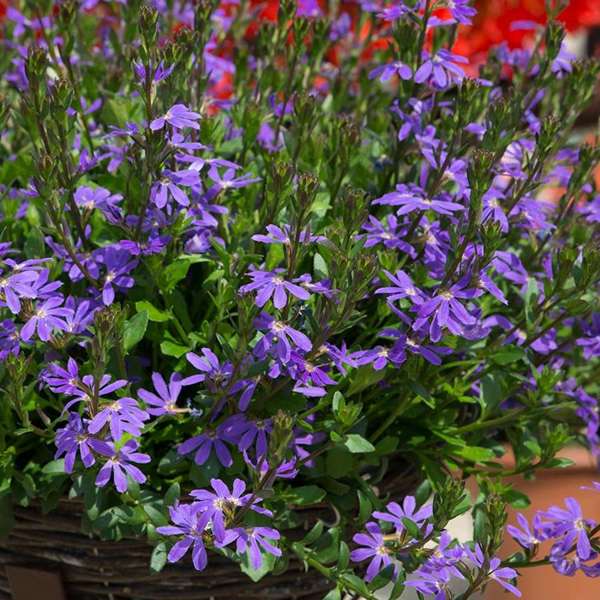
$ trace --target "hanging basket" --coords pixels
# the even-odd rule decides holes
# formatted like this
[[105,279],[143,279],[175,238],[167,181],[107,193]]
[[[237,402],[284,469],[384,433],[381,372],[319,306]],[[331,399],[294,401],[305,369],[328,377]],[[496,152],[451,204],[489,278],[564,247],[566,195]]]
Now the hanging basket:
[[[291,561],[287,572],[277,575],[272,575],[254,584],[231,560],[213,553],[206,571],[198,574],[188,562],[167,566],[159,573],[151,573],[149,566],[152,547],[144,540],[126,539],[115,541],[101,541],[81,532],[81,506],[80,502],[64,500],[50,514],[43,514],[38,507],[15,508],[15,525],[8,538],[0,540],[0,563],[3,567],[0,576],[0,599],[13,600],[9,568],[17,566],[58,574],[63,584],[66,600],[229,600],[242,597],[248,600],[271,599],[320,599],[331,586],[326,580],[304,572],[304,566],[298,561]],[[39,599],[46,600],[40,592]]]
[[[41,592],[31,596],[31,600],[237,600],[321,600],[332,584],[315,571],[306,572],[302,562],[291,555],[287,571],[268,575],[258,582],[252,582],[236,563],[215,553],[211,553],[207,569],[201,573],[194,570],[190,560],[167,566],[159,573],[152,573],[149,566],[152,548],[145,540],[125,539],[117,541],[102,541],[81,532],[83,507],[80,501],[63,499],[53,512],[44,514],[38,506],[14,508],[15,524],[8,537],[0,539],[0,600],[30,600],[27,593],[23,599],[15,590],[15,568],[22,580],[29,573],[21,568],[52,574],[63,591],[50,598]],[[398,500],[414,490],[419,480],[418,474],[411,469],[386,480],[381,489]],[[324,507],[315,507],[302,511],[304,526],[287,536],[300,539],[319,518],[331,518],[331,513]]]

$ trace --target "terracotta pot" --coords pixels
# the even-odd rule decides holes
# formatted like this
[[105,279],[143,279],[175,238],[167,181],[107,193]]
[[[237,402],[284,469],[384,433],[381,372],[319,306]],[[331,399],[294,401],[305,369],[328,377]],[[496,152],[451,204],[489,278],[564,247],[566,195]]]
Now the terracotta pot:
[[[520,511],[529,519],[538,510],[547,508],[553,505],[564,505],[564,497],[574,497],[579,501],[586,516],[600,522],[600,493],[581,489],[582,486],[590,486],[592,480],[600,480],[600,476],[591,456],[586,450],[579,448],[571,448],[564,451],[560,456],[571,459],[575,464],[568,468],[540,471],[535,480],[528,481],[518,476],[512,480],[516,488],[527,494],[531,500],[531,505],[528,509],[510,511],[508,523],[516,524],[515,514]],[[570,598],[581,600],[598,600],[600,596],[600,580],[588,578],[581,574],[571,577],[561,576],[550,566],[522,569],[519,579],[519,587],[523,595],[523,600],[563,600]],[[486,591],[485,600],[507,600],[507,596],[500,587],[490,585]],[[518,545],[509,537],[503,547],[503,555],[507,555],[518,549]],[[541,555],[545,555],[545,546],[541,551]],[[509,457],[506,466],[510,466],[511,461]]]

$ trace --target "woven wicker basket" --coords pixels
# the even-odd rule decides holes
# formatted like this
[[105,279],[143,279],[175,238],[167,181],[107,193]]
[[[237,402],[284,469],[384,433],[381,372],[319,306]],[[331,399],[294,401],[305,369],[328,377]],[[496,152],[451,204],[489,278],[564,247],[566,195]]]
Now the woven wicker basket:
[[[8,568],[17,566],[54,573],[60,576],[67,600],[237,600],[321,600],[332,584],[313,571],[307,573],[299,560],[292,558],[285,573],[267,576],[255,584],[231,561],[214,553],[210,555],[208,569],[202,573],[195,572],[189,560],[167,567],[157,575],[150,572],[149,564],[152,547],[143,540],[124,539],[119,541],[100,541],[81,532],[82,504],[76,500],[62,500],[54,511],[46,515],[36,506],[27,508],[15,507],[15,525],[8,537],[0,540],[0,600],[12,599]],[[384,489],[398,500],[415,488],[418,479],[413,470],[387,480]],[[316,508],[305,512],[306,528],[327,514],[326,510]],[[47,600],[41,589],[35,600]],[[298,537],[304,532],[297,531]]]

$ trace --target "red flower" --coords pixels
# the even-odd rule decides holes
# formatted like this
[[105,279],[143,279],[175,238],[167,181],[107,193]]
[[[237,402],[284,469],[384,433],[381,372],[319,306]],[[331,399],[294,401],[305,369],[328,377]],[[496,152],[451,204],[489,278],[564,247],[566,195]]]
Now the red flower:
[[[453,51],[471,56],[486,52],[491,47],[504,41],[512,48],[521,47],[532,35],[530,31],[511,31],[511,23],[515,21],[531,21],[541,24],[546,23],[545,0],[480,0],[474,4],[478,12],[471,27],[460,27],[460,36]],[[559,16],[559,20],[564,24],[568,31],[575,31],[582,28],[600,24],[600,3],[596,0],[571,0],[568,6]]]

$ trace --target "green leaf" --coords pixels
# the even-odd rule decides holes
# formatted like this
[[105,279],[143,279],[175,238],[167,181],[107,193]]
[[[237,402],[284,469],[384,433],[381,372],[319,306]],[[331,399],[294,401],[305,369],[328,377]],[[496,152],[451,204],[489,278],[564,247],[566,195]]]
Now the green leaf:
[[178,482],[174,482],[169,488],[166,493],[164,497],[164,502],[165,506],[170,506],[176,502],[180,497],[181,494],[180,485]]
[[354,587],[356,589],[364,596],[369,596],[370,593],[365,583],[361,578],[356,575],[349,573],[347,573],[342,576],[342,581],[347,581],[351,583]]
[[476,446],[465,446],[461,447],[455,447],[451,448],[452,454],[476,463],[492,461],[496,456],[493,451],[487,448]]
[[323,257],[319,253],[315,253],[313,260],[313,267],[315,274],[320,278],[325,278],[329,276],[329,273],[327,265]]
[[186,277],[191,265],[190,261],[183,261],[179,260],[172,263],[166,267],[162,275],[162,287],[163,292],[169,293],[176,287],[177,283]]
[[191,350],[191,348],[187,346],[176,343],[171,341],[166,340],[161,343],[160,348],[162,353],[166,356],[172,356],[176,358],[179,358]]
[[337,415],[341,411],[345,408],[345,403],[344,396],[337,390],[334,394],[332,401],[332,405],[333,413]]
[[352,471],[354,467],[354,458],[346,449],[342,447],[334,448],[327,453],[325,463],[326,461],[326,471],[333,479],[337,479],[346,475]]
[[480,392],[480,402],[482,406],[484,415],[490,414],[502,401],[502,389],[495,379],[490,375],[485,375],[481,381]]
[[418,527],[416,523],[410,519],[406,517],[402,517],[402,522],[404,526],[410,535],[414,538],[418,539],[420,536],[420,532]]
[[169,321],[172,317],[171,313],[167,311],[161,310],[155,307],[151,302],[147,301],[139,301],[134,304],[138,313],[146,311],[148,314],[148,320],[154,322],[164,322]]
[[386,436],[379,441],[375,446],[377,455],[382,456],[390,454],[395,451],[398,446],[399,442],[398,437],[392,436]]
[[313,527],[305,537],[302,541],[303,544],[308,546],[313,543],[320,538],[323,532],[324,526],[323,522],[319,520]]
[[373,508],[372,504],[367,495],[363,491],[359,490],[357,492],[359,503],[359,520],[362,522],[366,522],[371,515]]
[[517,346],[507,346],[492,355],[491,358],[493,361],[500,365],[507,365],[520,360],[524,359],[526,355],[525,351],[521,348]]
[[174,290],[178,282],[185,278],[187,276],[190,266],[195,263],[208,261],[203,257],[194,255],[192,256],[183,256],[176,260],[165,268],[161,275],[161,290],[167,294]]
[[163,526],[168,524],[168,520],[164,513],[152,504],[144,504],[143,509],[150,519],[155,526]]
[[348,567],[349,561],[349,554],[350,554],[348,545],[343,541],[340,542],[339,550],[337,566],[338,571],[343,571]]
[[342,599],[342,595],[340,589],[336,587],[328,592],[323,598],[323,600],[340,600]]
[[150,566],[151,570],[156,573],[160,572],[166,564],[168,555],[166,545],[164,542],[160,542],[154,549],[151,555]]
[[42,468],[42,472],[46,474],[53,475],[66,475],[65,470],[64,463],[64,459],[58,459],[60,460],[55,460],[48,463]]
[[308,485],[295,488],[293,488],[284,494],[283,498],[288,502],[295,505],[301,506],[315,504],[321,501],[325,497],[326,493],[323,489],[315,485]]
[[361,436],[357,434],[348,434],[346,437],[345,445],[351,453],[369,453],[375,451],[375,447],[367,440]]
[[146,311],[142,311],[134,316],[125,323],[123,338],[124,349],[127,352],[143,339],[148,323],[148,314]]
[[525,494],[515,489],[511,489],[502,494],[503,499],[515,508],[521,509],[526,508],[531,504],[529,497]]
[[562,458],[554,457],[544,464],[546,468],[567,468],[572,466],[575,464],[573,460],[566,458]]
[[262,552],[262,558],[261,565],[258,569],[254,569],[251,564],[247,552],[243,557],[241,563],[241,570],[248,575],[253,582],[257,582],[270,572],[273,568],[276,560],[276,557],[270,554]]

